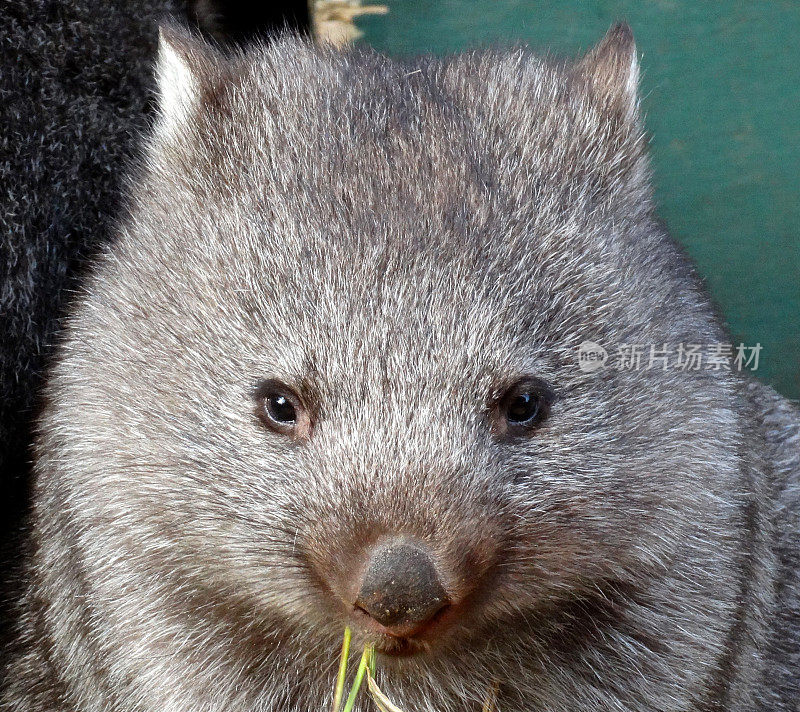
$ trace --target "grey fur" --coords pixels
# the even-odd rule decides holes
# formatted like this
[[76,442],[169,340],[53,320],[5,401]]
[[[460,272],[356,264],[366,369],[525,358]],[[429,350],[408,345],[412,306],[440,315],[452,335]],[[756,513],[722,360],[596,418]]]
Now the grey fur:
[[[626,27],[618,27],[577,66],[543,60],[523,50],[396,63],[362,49],[339,54],[290,39],[225,60],[188,38],[168,32],[161,63],[163,114],[149,141],[145,165],[130,183],[130,211],[76,304],[50,382],[38,438],[30,582],[2,709],[23,712],[190,712],[324,709],[330,704],[339,640],[351,613],[333,592],[370,542],[399,531],[426,541],[456,588],[472,576],[479,586],[457,622],[415,657],[380,661],[384,690],[410,711],[479,709],[489,684],[500,680],[498,709],[558,712],[797,710],[800,693],[799,539],[800,416],[785,399],[733,371],[579,370],[574,355],[579,342],[664,344],[725,342],[726,337],[694,272],[654,217],[645,142],[635,100],[636,51]],[[500,438],[490,429],[487,402],[525,373],[545,379],[557,393],[550,418],[529,438]],[[299,443],[265,430],[253,415],[252,388],[270,376],[296,385],[315,406],[315,430]],[[189,67],[189,84],[171,83],[177,65]]]

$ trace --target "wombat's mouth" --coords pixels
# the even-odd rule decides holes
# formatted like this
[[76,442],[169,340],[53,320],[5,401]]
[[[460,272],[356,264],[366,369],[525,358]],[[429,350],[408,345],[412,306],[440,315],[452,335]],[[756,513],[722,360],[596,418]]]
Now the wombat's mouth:
[[448,624],[449,619],[453,616],[453,606],[447,605],[442,608],[422,625],[403,627],[387,627],[380,624],[356,605],[353,612],[358,626],[368,634],[376,652],[393,657],[406,657],[430,651],[434,640],[439,637]]
[[383,640],[376,641],[374,647],[375,651],[381,654],[393,657],[408,657],[416,654],[422,651],[424,646],[418,642],[408,638],[393,638],[388,636]]

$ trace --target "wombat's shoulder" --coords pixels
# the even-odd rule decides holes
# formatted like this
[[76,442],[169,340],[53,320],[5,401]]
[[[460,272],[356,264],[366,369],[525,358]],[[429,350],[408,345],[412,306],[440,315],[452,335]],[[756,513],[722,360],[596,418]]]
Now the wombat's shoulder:
[[758,412],[763,428],[768,457],[773,466],[774,485],[779,493],[780,515],[790,516],[793,510],[797,515],[800,505],[800,411],[795,403],[782,396],[769,386],[752,380],[748,385],[748,393]]
[[769,696],[763,700],[763,710],[781,709],[795,709],[800,691],[800,563],[800,412],[796,405],[766,385],[753,381],[748,386],[748,394],[755,407],[762,429],[771,476],[771,487],[773,494],[774,548],[779,566],[775,581],[776,593],[775,612],[771,625],[772,630],[767,655],[766,675],[769,679],[763,690],[769,690]]

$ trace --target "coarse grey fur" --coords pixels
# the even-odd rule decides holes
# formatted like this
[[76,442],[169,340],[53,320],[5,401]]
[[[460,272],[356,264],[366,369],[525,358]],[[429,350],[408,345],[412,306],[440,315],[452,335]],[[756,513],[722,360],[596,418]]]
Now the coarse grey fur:
[[[588,374],[577,367],[576,347],[586,339],[602,344],[714,344],[728,340],[697,277],[655,218],[636,92],[637,58],[629,29],[619,25],[585,58],[574,64],[552,62],[518,49],[396,63],[364,49],[339,53],[289,39],[227,59],[176,31],[163,33],[159,66],[162,110],[142,167],[131,182],[129,213],[75,305],[50,382],[38,437],[29,585],[1,705],[5,712],[226,712],[329,709],[343,626],[353,624],[356,651],[368,640],[344,594],[371,543],[398,532],[424,542],[461,605],[459,617],[408,658],[380,657],[379,682],[408,711],[477,709],[496,680],[499,711],[560,712],[660,711],[789,712],[800,700],[800,416],[787,400],[734,370],[602,369]],[[492,404],[508,385],[528,374],[547,381],[556,395],[549,418],[529,437],[509,437],[491,426]],[[253,388],[266,377],[292,384],[314,415],[313,432],[301,442],[265,429],[254,415]]]

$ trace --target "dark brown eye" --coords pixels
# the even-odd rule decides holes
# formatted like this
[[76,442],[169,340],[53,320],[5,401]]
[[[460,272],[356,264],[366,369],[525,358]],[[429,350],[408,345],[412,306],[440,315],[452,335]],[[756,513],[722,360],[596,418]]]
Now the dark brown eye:
[[496,428],[502,434],[523,435],[532,431],[548,416],[553,397],[551,389],[541,379],[524,379],[507,390],[500,400],[498,408]]
[[270,419],[283,425],[294,425],[297,419],[297,415],[295,407],[288,396],[280,393],[275,393],[266,396],[264,405],[266,412]]
[[310,435],[311,425],[310,417],[300,398],[295,391],[288,386],[274,379],[270,379],[262,383],[257,387],[254,395],[256,402],[256,413],[263,424],[273,431],[300,439],[306,438]]
[[538,395],[531,393],[526,392],[515,394],[510,400],[506,407],[506,416],[510,424],[524,424],[529,423],[537,417],[542,407],[541,401]]

